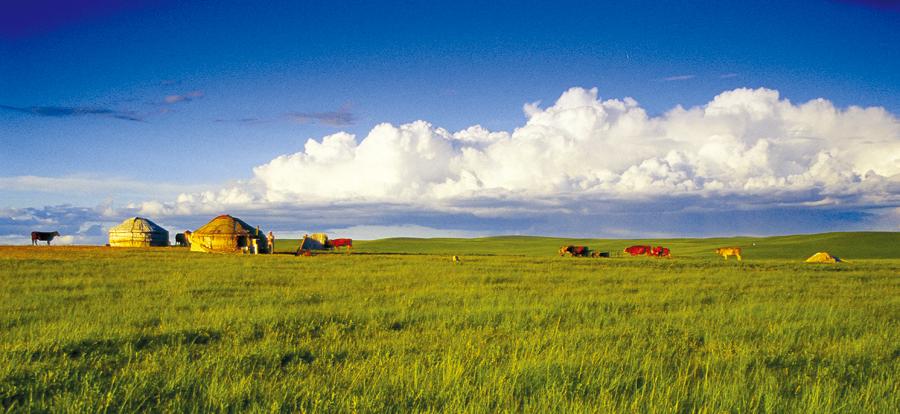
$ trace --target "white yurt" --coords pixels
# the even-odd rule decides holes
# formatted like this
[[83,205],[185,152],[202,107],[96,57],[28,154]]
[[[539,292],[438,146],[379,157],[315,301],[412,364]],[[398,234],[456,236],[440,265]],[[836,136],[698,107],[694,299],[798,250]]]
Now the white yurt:
[[115,247],[136,247],[169,246],[169,232],[155,223],[148,219],[140,217],[132,217],[115,226],[109,230],[109,245]]

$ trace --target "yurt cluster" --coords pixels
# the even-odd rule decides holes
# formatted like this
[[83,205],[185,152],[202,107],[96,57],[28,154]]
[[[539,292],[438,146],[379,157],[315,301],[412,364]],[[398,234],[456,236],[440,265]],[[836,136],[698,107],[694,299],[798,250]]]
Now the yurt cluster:
[[[267,241],[267,235],[257,227],[252,227],[241,219],[227,215],[219,215],[203,226],[192,232],[188,231],[176,235],[176,243],[190,247],[191,251],[215,253],[270,253],[270,247]],[[116,247],[143,247],[166,246],[170,245],[169,232],[149,219],[141,217],[132,217],[109,230],[109,246]]]

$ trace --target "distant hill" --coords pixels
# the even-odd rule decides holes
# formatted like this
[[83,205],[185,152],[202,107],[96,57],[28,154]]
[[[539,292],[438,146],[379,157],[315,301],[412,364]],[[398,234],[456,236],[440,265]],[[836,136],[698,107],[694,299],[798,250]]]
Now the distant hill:
[[[713,257],[713,248],[727,246],[741,246],[747,259],[786,259],[805,258],[819,251],[827,251],[834,255],[850,259],[900,259],[900,232],[841,232],[805,235],[758,237],[652,239],[578,239],[526,236],[503,236],[467,239],[457,238],[392,238],[368,241],[354,241],[354,251],[372,253],[402,253],[467,255],[488,254],[541,256],[554,256],[559,247],[566,244],[586,245],[595,250],[618,252],[630,245],[643,244],[661,245],[670,248],[675,257]],[[278,250],[284,251],[295,249],[297,240],[279,240]]]

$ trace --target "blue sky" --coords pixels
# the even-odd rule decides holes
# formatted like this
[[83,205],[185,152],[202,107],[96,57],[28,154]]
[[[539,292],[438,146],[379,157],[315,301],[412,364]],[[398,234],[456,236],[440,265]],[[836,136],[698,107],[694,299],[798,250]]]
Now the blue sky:
[[[663,119],[674,107],[703,108],[724,92],[741,88],[778,90],[778,100],[797,105],[822,97],[841,112],[852,106],[884,108],[884,128],[872,130],[876,140],[896,144],[896,116],[900,108],[900,5],[875,1],[721,2],[496,2],[489,4],[457,2],[202,2],[82,0],[67,2],[41,0],[24,5],[2,5],[0,39],[0,203],[10,217],[47,206],[117,210],[104,216],[109,222],[135,211],[142,202],[176,203],[177,196],[246,185],[256,211],[277,202],[280,208],[308,206],[307,198],[320,203],[362,202],[380,206],[384,199],[338,187],[333,198],[327,191],[287,191],[297,197],[272,196],[274,186],[254,171],[279,157],[305,151],[306,142],[346,130],[360,143],[381,122],[398,126],[421,120],[453,133],[478,124],[488,130],[512,133],[530,122],[522,106],[536,101],[545,110],[572,87],[597,88],[599,100],[633,98],[650,119]],[[863,155],[848,170],[862,177],[871,166],[887,181],[863,202],[856,200],[810,210],[823,218],[801,230],[871,228],[896,229],[895,148],[889,145],[879,161]],[[493,227],[490,220],[461,220],[457,196],[441,195],[435,203],[400,202],[411,212],[427,212],[428,219],[370,218],[334,223],[338,229],[357,225],[416,226],[483,233],[546,232],[559,228],[528,225],[544,221],[540,208],[531,222],[509,218],[509,224]],[[497,217],[510,206],[495,197],[496,189],[516,192],[515,184],[499,181],[496,186],[465,194],[466,199],[488,196],[492,207],[478,210],[474,217]],[[685,216],[661,234],[707,234],[740,231],[721,223],[699,224]],[[189,226],[202,215],[194,209],[159,210],[166,220]],[[820,179],[807,203],[847,196]],[[749,204],[779,207],[799,201],[772,196],[773,190]],[[316,226],[314,218],[294,223],[271,216],[271,220],[299,230]],[[540,197],[573,196],[568,184],[541,192]],[[619,233],[647,233],[629,219]],[[460,180],[459,169],[425,184]],[[485,164],[472,170],[480,182],[493,171]],[[839,154],[841,136],[823,132]],[[652,208],[663,208],[672,201],[650,196]],[[537,196],[530,194],[515,201],[533,207]],[[575,216],[565,234],[585,228]],[[606,169],[602,160],[590,160],[592,171]],[[699,171],[694,182],[714,182]],[[620,192],[606,191],[604,199],[616,200]],[[592,131],[591,139],[613,139]],[[241,205],[216,204],[240,212]],[[609,170],[624,175],[625,165]],[[749,150],[759,136],[743,143]],[[566,171],[571,178],[589,173]],[[303,179],[328,180],[327,174]],[[780,232],[778,228],[763,228],[762,233]],[[386,172],[369,168],[373,176]]]

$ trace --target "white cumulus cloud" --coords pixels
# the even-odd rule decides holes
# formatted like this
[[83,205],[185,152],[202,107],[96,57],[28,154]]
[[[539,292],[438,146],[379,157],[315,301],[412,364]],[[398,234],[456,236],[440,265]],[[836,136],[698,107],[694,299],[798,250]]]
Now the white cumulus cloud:
[[[882,108],[836,107],[824,98],[794,104],[772,89],[736,89],[721,93],[705,105],[687,108],[679,106],[653,117],[633,99],[600,99],[597,89],[569,88],[552,105],[524,104],[525,123],[511,131],[490,131],[479,124],[454,132],[421,120],[401,125],[377,124],[364,137],[342,132],[306,141],[302,151],[282,155],[254,168],[248,179],[214,190],[185,192],[173,200],[128,203],[127,210],[146,216],[194,217],[238,211],[254,217],[270,217],[286,228],[296,228],[296,220],[336,228],[416,225],[481,232],[485,223],[501,223],[495,231],[551,233],[558,230],[578,234],[589,220],[593,229],[618,227],[686,234],[725,234],[759,230],[759,223],[779,223],[763,232],[898,228],[896,210],[900,202],[900,120]],[[729,220],[737,210],[743,219],[742,228]]]
[[653,118],[632,98],[601,100],[596,89],[571,88],[545,109],[536,103],[523,106],[528,122],[512,131],[490,131],[478,125],[453,133],[422,120],[402,125],[378,124],[363,138],[342,132],[307,142],[302,152],[283,155],[253,169],[253,178],[242,187],[179,197],[182,204],[241,203],[395,202],[442,205],[462,199],[483,198],[527,200],[554,196],[636,198],[651,196],[752,194],[777,199],[786,192],[803,193],[819,202],[833,196],[852,195],[896,199],[900,165],[900,121],[882,108],[838,108],[823,98],[795,105],[771,89],[738,89],[721,93],[706,105],[685,109],[680,106]]

